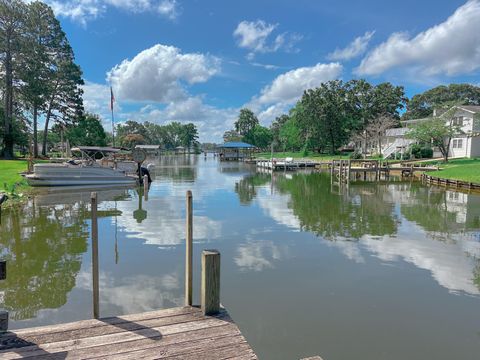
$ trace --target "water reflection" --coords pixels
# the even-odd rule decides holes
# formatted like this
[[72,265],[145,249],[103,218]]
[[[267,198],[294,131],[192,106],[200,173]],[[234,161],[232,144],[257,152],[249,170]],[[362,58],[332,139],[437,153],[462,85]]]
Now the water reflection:
[[20,320],[35,317],[39,310],[47,308],[53,309],[64,305],[67,301],[68,294],[75,285],[75,279],[80,270],[82,256],[87,250],[88,229],[84,223],[77,220],[85,211],[84,205],[67,206],[37,207],[32,205],[22,208],[5,211],[0,234],[0,241],[2,258],[7,261],[8,271],[7,279],[0,283],[4,306],[10,313],[11,319]]
[[[341,191],[332,191],[328,173],[257,173],[254,167],[239,163],[224,163],[192,156],[155,158],[155,177],[146,202],[137,190],[99,191],[99,303],[101,316],[117,315],[180,305],[183,301],[185,214],[185,192],[192,189],[194,202],[194,250],[197,254],[205,246],[218,248],[222,253],[222,299],[263,358],[298,358],[317,353],[330,357],[350,358],[357,354],[343,354],[343,341],[330,356],[328,352],[337,339],[347,335],[353,350],[362,349],[360,358],[386,358],[372,347],[362,348],[366,343],[382,347],[382,354],[393,354],[398,347],[399,337],[388,333],[392,323],[418,338],[432,337],[435,343],[458,344],[468,359],[478,341],[478,305],[480,280],[480,196],[424,186],[417,182],[371,183],[358,182]],[[92,280],[89,227],[90,223],[90,190],[72,193],[39,194],[23,208],[5,211],[0,236],[1,254],[9,263],[7,282],[0,282],[4,306],[12,312],[12,328],[89,318],[91,314]],[[437,331],[444,322],[450,324],[448,333],[439,335]],[[296,349],[291,342],[296,333],[303,338]],[[316,350],[300,356],[302,349],[309,347]],[[441,358],[430,352],[423,358]],[[314,314],[303,309],[322,308]],[[368,343],[359,333],[372,336]],[[430,313],[428,320],[417,315]],[[419,346],[413,337],[408,343]],[[298,309],[292,309],[292,303],[299,304]],[[405,297],[410,302],[402,308]],[[378,337],[387,339],[378,344]]]
[[[461,291],[471,294],[479,294],[480,243],[479,239],[480,196],[431,187],[425,187],[419,183],[395,183],[378,185],[371,183],[354,183],[340,195],[331,191],[328,174],[296,174],[288,176],[273,173],[274,196],[269,196],[270,190],[265,185],[265,174],[250,175],[241,180],[235,188],[241,203],[250,202],[260,193],[256,203],[276,222],[292,230],[300,230],[314,233],[356,263],[365,263],[365,256],[372,255],[386,262],[406,261],[421,269],[429,270],[438,283],[451,291]],[[239,246],[236,262],[242,269],[259,270],[273,267],[272,263],[260,255],[273,245],[266,242],[248,242]]]

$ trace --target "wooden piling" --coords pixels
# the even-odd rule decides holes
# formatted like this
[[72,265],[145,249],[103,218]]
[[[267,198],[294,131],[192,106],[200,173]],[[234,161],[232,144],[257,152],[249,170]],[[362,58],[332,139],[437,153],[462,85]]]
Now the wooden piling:
[[350,182],[351,178],[351,159],[349,159],[348,162],[348,182]]
[[218,313],[220,309],[220,253],[216,250],[204,250],[202,253],[202,263],[201,286],[201,308],[204,315],[213,315]]
[[92,250],[92,273],[93,295],[93,317],[97,320],[99,317],[99,278],[98,271],[99,273],[98,264],[98,233],[97,202],[97,193],[92,191],[91,196],[91,228]]
[[144,194],[145,201],[148,201],[148,194],[149,186],[148,177],[149,176],[145,175],[143,177]]
[[[0,333],[7,332],[8,330],[9,314],[7,310],[0,310]],[[7,274],[7,268],[6,266],[7,264],[5,260],[1,261],[0,262],[0,280],[6,280]]]
[[189,189],[186,194],[186,252],[185,275],[185,306],[192,306],[192,294],[193,290],[192,285],[192,268],[193,234],[193,214],[192,197],[192,193]]

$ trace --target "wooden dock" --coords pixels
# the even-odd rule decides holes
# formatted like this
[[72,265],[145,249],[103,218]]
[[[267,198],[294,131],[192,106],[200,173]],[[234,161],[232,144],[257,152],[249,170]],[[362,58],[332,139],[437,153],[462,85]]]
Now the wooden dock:
[[0,359],[34,358],[39,359],[79,359],[90,358],[113,359],[236,359],[258,359],[238,328],[224,309],[214,316],[205,316],[199,308],[187,306],[132,315],[87,320],[64,324],[40,327],[8,332],[0,336]]
[[284,159],[262,160],[257,160],[255,163],[258,168],[266,169],[274,171],[280,170],[287,171],[291,171],[300,169],[305,168],[314,168],[317,164],[316,162],[308,160],[296,159],[291,159],[288,158]]
[[376,181],[381,180],[382,176],[384,180],[389,180],[390,175],[392,172],[401,174],[402,177],[407,176],[414,176],[414,172],[436,171],[439,167],[425,166],[417,166],[414,164],[409,164],[401,163],[392,165],[385,161],[379,160],[333,160],[329,166],[332,177],[332,181],[336,181],[342,183],[346,183],[361,179],[366,180],[370,177]]

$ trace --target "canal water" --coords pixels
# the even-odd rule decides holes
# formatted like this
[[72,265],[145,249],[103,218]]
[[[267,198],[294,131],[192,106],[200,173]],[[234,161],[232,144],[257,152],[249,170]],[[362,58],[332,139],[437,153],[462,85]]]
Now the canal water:
[[[194,302],[199,303],[200,255],[202,248],[217,248],[222,254],[221,300],[261,359],[296,359],[319,354],[327,360],[352,359],[479,359],[480,348],[480,196],[425,186],[417,182],[353,183],[345,190],[332,185],[328,173],[257,173],[254,167],[239,163],[220,163],[211,156],[173,156],[156,160],[155,179],[151,186],[148,201],[144,201],[136,189],[99,190],[99,247],[100,317],[112,316],[183,305],[185,220],[185,192],[192,189],[194,201]],[[92,318],[92,278],[89,199],[90,191],[41,193],[22,207],[3,211],[0,232],[0,257],[8,261],[7,279],[0,282],[0,307],[9,310],[11,329]]]

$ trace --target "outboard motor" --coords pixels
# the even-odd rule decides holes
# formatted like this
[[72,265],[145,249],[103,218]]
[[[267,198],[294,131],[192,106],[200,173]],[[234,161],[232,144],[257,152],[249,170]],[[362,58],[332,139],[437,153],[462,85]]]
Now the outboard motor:
[[[140,169],[141,173],[140,180],[141,183],[143,183],[143,176],[146,175],[147,175],[148,179],[148,182],[151,183],[152,181],[151,176],[149,170],[145,167],[142,166]],[[138,175],[138,171],[137,169],[137,173]]]

